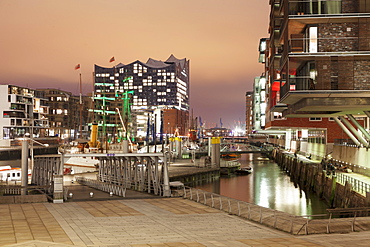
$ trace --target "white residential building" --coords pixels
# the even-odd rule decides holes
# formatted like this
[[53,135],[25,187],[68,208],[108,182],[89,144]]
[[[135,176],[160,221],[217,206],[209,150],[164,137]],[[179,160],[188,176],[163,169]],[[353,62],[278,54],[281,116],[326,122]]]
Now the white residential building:
[[45,105],[45,101],[42,97],[42,95],[35,95],[37,90],[11,85],[0,85],[0,109],[2,113],[0,120],[0,140],[9,140],[25,136],[27,134],[35,138],[44,137],[46,132],[46,128],[48,128],[48,119],[45,117],[48,112],[48,106]]

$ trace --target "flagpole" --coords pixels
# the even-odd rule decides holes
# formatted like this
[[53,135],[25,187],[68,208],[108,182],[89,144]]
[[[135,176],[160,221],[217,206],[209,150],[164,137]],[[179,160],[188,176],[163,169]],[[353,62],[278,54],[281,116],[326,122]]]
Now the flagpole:
[[80,138],[82,138],[82,75],[80,72],[79,79],[80,95],[80,128],[79,126],[80,134]]
[[[80,117],[79,132],[81,139],[82,137],[82,76],[80,68],[81,69],[80,63],[75,66],[75,70],[80,70],[79,76],[79,80],[80,96],[80,111],[79,113]],[[74,136],[76,136],[76,131],[74,131]]]

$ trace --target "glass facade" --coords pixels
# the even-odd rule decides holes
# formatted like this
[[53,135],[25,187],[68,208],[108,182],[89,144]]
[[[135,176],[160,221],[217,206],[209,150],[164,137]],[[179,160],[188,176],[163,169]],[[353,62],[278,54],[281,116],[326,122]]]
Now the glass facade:
[[157,109],[174,109],[189,112],[189,61],[185,59],[178,59],[171,55],[165,62],[150,59],[145,63],[138,61],[125,65],[121,64],[108,68],[95,65],[94,103],[95,108],[91,110],[93,112],[95,121],[103,129],[103,133],[119,132],[123,132],[120,126],[124,126],[136,133],[131,133],[132,136],[143,135],[147,132],[145,119]]

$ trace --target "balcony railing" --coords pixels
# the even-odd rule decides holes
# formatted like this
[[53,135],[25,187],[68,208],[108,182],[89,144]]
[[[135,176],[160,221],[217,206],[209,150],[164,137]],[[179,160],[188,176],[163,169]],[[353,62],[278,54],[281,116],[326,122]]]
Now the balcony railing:
[[295,90],[295,83],[291,80],[290,79],[290,83],[285,83],[281,88],[280,93],[282,99],[289,91]]
[[310,0],[302,1],[292,0],[294,1],[289,1],[289,15],[303,15],[332,14],[341,14],[342,12],[342,2],[341,0],[335,1],[329,0],[331,1],[323,0]]
[[[315,85],[316,85],[315,81],[308,76],[298,76],[294,78],[290,78],[289,83],[290,81],[291,88],[290,86],[290,90],[315,90]],[[294,88],[293,86],[294,84]]]
[[370,37],[342,37],[346,34],[341,33],[337,30],[338,31],[333,32],[327,37],[323,37],[312,40],[309,38],[302,37],[302,34],[292,34],[289,43],[289,53],[337,53],[363,52],[370,52]]

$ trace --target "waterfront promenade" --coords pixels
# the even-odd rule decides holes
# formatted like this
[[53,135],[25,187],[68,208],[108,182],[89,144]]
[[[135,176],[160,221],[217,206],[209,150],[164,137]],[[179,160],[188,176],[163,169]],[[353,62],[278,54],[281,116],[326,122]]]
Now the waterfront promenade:
[[138,194],[134,192],[130,195],[138,199],[113,199],[107,194],[105,199],[68,202],[62,204],[42,203],[26,204],[0,205],[0,246],[133,246],[137,247],[146,246],[298,246],[368,246],[370,236],[369,232],[362,232],[346,234],[326,234],[302,236],[295,236],[266,227],[206,206],[198,203],[180,198],[139,198]]
[[[75,183],[70,185],[69,191],[74,193],[73,198],[62,204],[44,203],[16,204],[0,204],[0,246],[133,246],[137,247],[146,246],[286,246],[369,246],[370,232],[355,232],[343,234],[331,234],[293,235],[264,226],[193,201],[180,198],[163,198],[143,193],[128,190],[125,198],[114,196]],[[183,174],[186,170],[203,169],[190,162],[176,162],[169,166],[170,174]],[[90,192],[95,194],[90,198]]]

